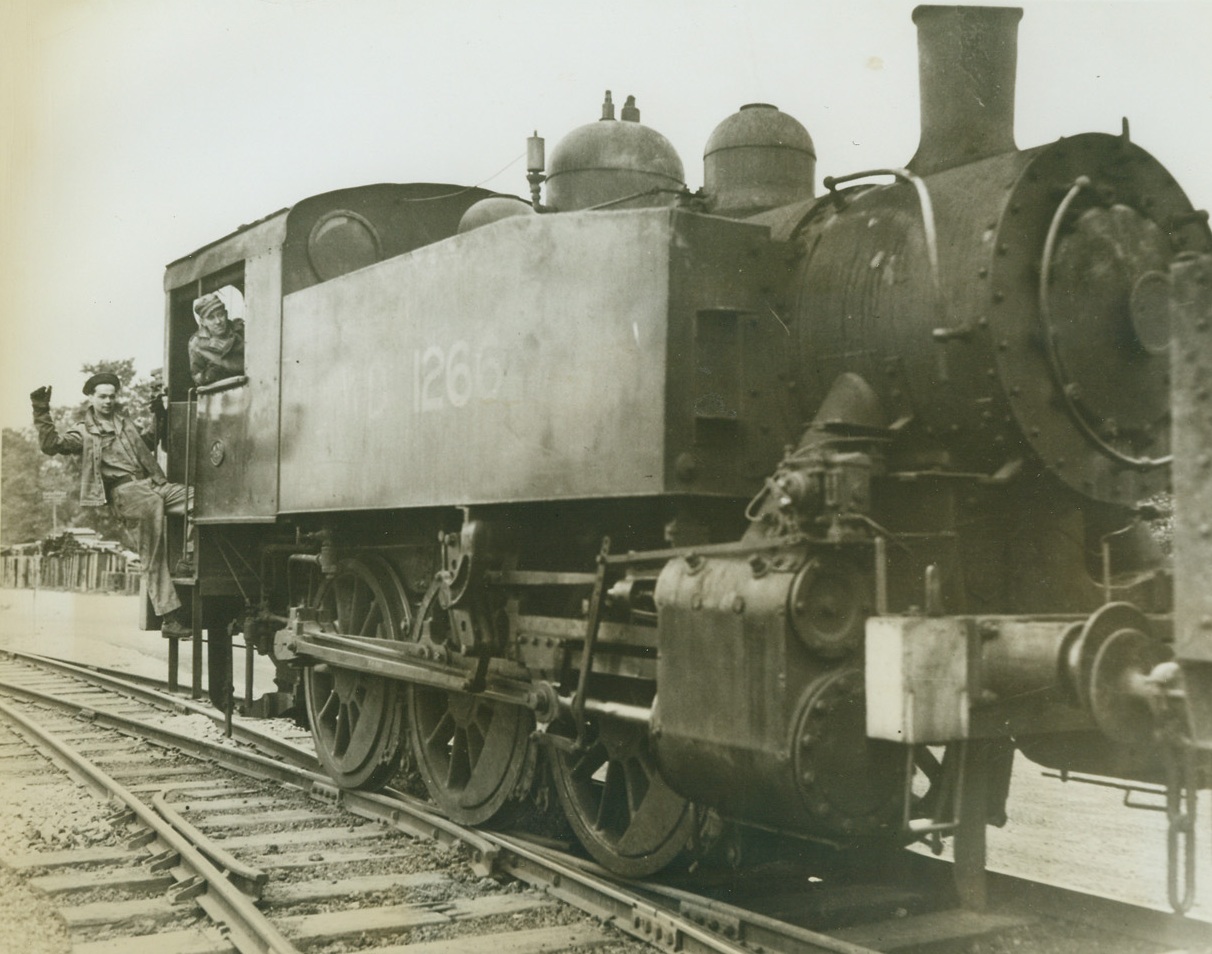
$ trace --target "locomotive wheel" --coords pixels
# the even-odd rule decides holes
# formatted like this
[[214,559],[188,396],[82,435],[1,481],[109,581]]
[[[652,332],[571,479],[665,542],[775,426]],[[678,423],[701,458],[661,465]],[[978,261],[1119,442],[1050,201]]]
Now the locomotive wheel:
[[596,736],[585,751],[579,753],[553,752],[552,773],[563,810],[582,844],[594,859],[613,872],[629,877],[647,877],[667,867],[688,847],[696,832],[696,813],[692,804],[669,788],[659,773],[643,726],[604,718],[596,721]]
[[[379,789],[398,772],[403,751],[404,686],[382,677],[325,666],[313,666],[306,669],[304,679],[307,710],[317,754],[329,775],[342,788]],[[321,583],[314,600],[321,626],[329,632],[367,637],[398,638],[409,617],[408,604],[403,590],[390,566],[378,559],[365,557],[342,560],[335,575]]]
[[463,693],[411,685],[408,695],[408,731],[415,760],[432,799],[454,820],[462,824],[506,824],[521,814],[534,779],[536,755],[530,736],[534,729],[534,717],[528,709]]

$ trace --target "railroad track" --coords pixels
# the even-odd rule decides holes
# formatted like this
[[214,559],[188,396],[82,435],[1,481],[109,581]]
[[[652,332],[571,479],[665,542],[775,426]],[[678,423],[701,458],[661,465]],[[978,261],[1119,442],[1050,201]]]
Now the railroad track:
[[215,710],[98,672],[34,657],[0,659],[0,790],[10,806],[51,801],[82,783],[96,793],[84,823],[58,839],[54,828],[38,832],[39,850],[12,852],[3,860],[53,903],[70,930],[74,949],[94,954],[249,951],[362,950],[457,954],[586,950],[623,954],[644,950],[858,954],[878,950],[1054,951],[1108,954],[1212,950],[1212,929],[1206,924],[1013,879],[993,878],[991,911],[979,914],[938,905],[947,875],[930,870],[929,860],[905,856],[899,880],[845,878],[825,885],[788,857],[736,871],[701,872],[680,882],[623,884],[576,857],[516,836],[464,829],[397,791],[374,795],[336,791],[318,772],[304,741],[267,736],[254,725],[232,722],[230,740]]

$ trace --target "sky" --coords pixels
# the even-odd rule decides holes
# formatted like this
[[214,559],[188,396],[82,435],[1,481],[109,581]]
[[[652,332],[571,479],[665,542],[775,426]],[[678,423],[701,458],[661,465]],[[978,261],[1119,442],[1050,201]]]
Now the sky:
[[[715,125],[747,102],[770,102],[805,124],[816,143],[818,177],[907,163],[918,141],[917,47],[910,2],[899,0],[622,0],[594,4],[555,0],[0,0],[0,427],[29,423],[28,392],[45,383],[55,386],[57,404],[78,399],[84,362],[133,357],[141,375],[161,365],[164,265],[244,224],[320,191],[376,182],[434,181],[526,194],[524,140],[535,130],[547,138],[548,157],[562,134],[598,118],[604,90],[636,96],[644,122],[663,133],[681,154],[690,188],[702,185],[702,148]],[[1038,0],[1021,4],[1015,139],[1024,149],[1086,130],[1117,133],[1126,114],[1135,140],[1169,167],[1199,209],[1212,206],[1212,0]]]

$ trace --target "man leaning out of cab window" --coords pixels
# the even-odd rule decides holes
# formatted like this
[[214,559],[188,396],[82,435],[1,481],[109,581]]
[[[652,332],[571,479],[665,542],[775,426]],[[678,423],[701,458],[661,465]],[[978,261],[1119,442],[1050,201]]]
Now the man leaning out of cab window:
[[226,285],[216,291],[196,299],[193,304],[193,312],[198,328],[188,341],[188,350],[191,376],[195,385],[201,386],[244,374],[244,301],[241,292],[233,286]]

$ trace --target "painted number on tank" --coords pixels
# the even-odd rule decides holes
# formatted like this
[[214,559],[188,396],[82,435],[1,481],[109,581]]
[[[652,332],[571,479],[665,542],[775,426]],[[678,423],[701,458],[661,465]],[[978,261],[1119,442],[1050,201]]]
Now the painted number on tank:
[[495,349],[484,348],[473,354],[470,346],[465,340],[457,340],[446,349],[435,345],[414,352],[414,411],[418,413],[440,411],[447,407],[462,408],[474,399],[486,401],[497,397],[504,379],[503,367]]

